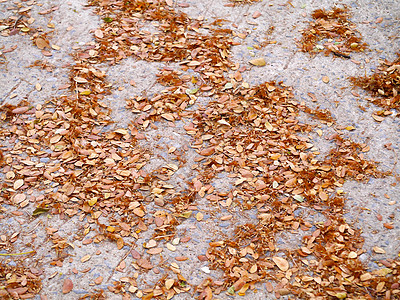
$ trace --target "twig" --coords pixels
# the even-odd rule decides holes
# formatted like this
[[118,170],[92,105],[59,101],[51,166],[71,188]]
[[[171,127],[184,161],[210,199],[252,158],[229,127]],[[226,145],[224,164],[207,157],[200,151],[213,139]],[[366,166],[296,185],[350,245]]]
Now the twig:
[[23,16],[22,15],[18,17],[13,26],[13,28],[15,28],[19,20],[21,20]]
[[350,59],[351,57],[349,55],[342,53],[334,51],[332,51],[333,54],[339,57],[344,57],[342,58]]
[[115,268],[114,267],[106,282],[108,282],[114,274],[116,269],[125,258],[126,260],[126,258],[131,251],[133,250],[135,245],[133,244],[131,247],[124,255],[120,260]]
[[32,251],[17,253],[8,253],[10,254],[4,253],[0,253],[0,256],[13,256],[24,255],[36,252],[37,251],[33,250]]
[[6,94],[0,104],[2,104],[2,101],[3,103],[5,99],[9,97],[12,92],[18,88],[22,81],[20,78],[20,81]]

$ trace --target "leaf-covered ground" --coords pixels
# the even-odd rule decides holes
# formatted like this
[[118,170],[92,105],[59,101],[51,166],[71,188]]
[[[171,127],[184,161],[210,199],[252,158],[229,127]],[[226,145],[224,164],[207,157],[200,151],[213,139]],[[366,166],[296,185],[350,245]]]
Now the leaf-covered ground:
[[[400,262],[393,252],[389,257],[380,245],[365,250],[362,227],[347,216],[348,210],[345,186],[347,182],[368,184],[372,180],[388,180],[397,176],[396,169],[384,167],[368,157],[371,147],[368,142],[348,134],[356,129],[354,125],[340,124],[328,109],[315,106],[317,90],[309,91],[310,100],[307,104],[285,80],[267,79],[255,83],[247,78],[253,68],[273,68],[266,57],[254,57],[245,62],[236,60],[234,49],[242,44],[250,31],[240,31],[235,23],[221,18],[194,17],[184,12],[191,4],[169,0],[88,1],[86,9],[95,13],[100,20],[99,27],[90,31],[92,40],[70,48],[71,61],[61,67],[68,76],[55,94],[39,103],[26,98],[16,103],[18,84],[10,89],[1,108],[0,121],[2,189],[0,195],[2,231],[0,238],[0,296],[11,299],[73,297],[83,299],[125,298],[160,299],[182,298],[215,299],[233,296],[262,297],[305,299],[399,299]],[[345,5],[314,10],[304,17],[301,38],[290,42],[303,52],[310,52],[313,61],[321,51],[333,59],[346,61],[367,51],[369,47],[351,19],[351,9]],[[1,39],[17,37],[28,40],[47,58],[61,49],[52,40],[54,24],[51,17],[46,29],[37,25],[31,11],[40,7],[40,2],[2,3],[11,14],[0,21]],[[356,85],[371,93],[371,102],[386,109],[371,116],[380,123],[398,111],[399,67],[398,60],[386,61],[371,75],[340,78],[346,86]],[[113,96],[125,90],[122,84],[117,88],[113,82],[125,80],[125,86],[135,87],[138,79],[111,75],[118,66],[131,59],[160,66],[153,87],[125,99],[124,107],[131,119],[116,124]],[[263,1],[230,1],[221,6],[225,9],[233,9],[251,16],[246,22],[251,25],[274,4],[265,4],[251,14],[246,11]],[[281,47],[269,37],[284,24],[264,25],[265,37],[249,51],[261,50],[269,46]],[[377,214],[377,221],[385,231],[398,231],[397,210],[393,205],[393,214],[386,219]],[[29,66],[51,73],[57,68],[42,58]],[[362,258],[366,255],[381,255],[380,261],[372,266]],[[60,8],[54,6],[39,11],[36,17],[51,15]],[[1,60],[7,70],[7,55],[18,48],[2,49]],[[58,281],[58,293],[48,294],[51,280]],[[105,272],[108,256],[115,256],[110,271]],[[193,268],[200,263],[203,276],[195,275]],[[290,2],[279,6],[288,10],[297,7]],[[42,84],[34,83],[33,90],[40,93]],[[58,270],[69,265],[67,277]],[[328,84],[331,79],[324,74],[321,84]],[[44,254],[41,248],[45,243],[51,252]],[[79,276],[91,274],[79,283]],[[327,145],[325,151],[319,150],[322,143]],[[389,151],[393,144],[384,144]]]

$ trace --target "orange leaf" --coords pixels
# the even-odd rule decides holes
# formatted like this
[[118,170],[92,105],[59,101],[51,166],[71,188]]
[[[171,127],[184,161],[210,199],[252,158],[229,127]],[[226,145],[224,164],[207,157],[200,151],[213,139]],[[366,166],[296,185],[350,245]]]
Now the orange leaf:
[[201,150],[199,154],[204,156],[208,156],[212,155],[215,151],[215,147],[211,147]]
[[63,284],[62,291],[63,294],[69,293],[73,288],[73,282],[68,278],[66,279],[65,279]]

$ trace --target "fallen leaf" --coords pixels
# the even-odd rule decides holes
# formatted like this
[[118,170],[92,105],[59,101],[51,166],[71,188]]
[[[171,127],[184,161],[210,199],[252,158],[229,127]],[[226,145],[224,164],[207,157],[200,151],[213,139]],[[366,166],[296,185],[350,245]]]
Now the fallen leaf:
[[100,39],[104,37],[104,34],[103,33],[100,29],[96,29],[98,30],[95,30],[94,34],[97,38],[101,38]]
[[277,265],[279,269],[285,272],[286,271],[289,269],[289,264],[287,260],[281,257],[273,257],[272,259],[276,265]]
[[32,212],[32,216],[36,216],[42,214],[43,214],[49,211],[49,209],[47,208],[39,208],[41,207],[37,208]]
[[382,122],[385,118],[374,114],[372,114],[373,119],[378,122]]
[[251,60],[250,59],[249,63],[255,66],[265,66],[266,64],[265,59],[263,58],[259,58]]
[[199,221],[203,220],[203,214],[200,212],[198,212],[195,217],[196,217],[196,220]]
[[74,81],[76,81],[78,83],[88,83],[88,81],[84,78],[77,76],[78,77],[74,77]]
[[352,251],[351,251],[348,256],[348,258],[353,259],[358,257],[356,256],[358,256],[356,252]]
[[104,277],[100,276],[98,277],[94,280],[94,282],[97,286],[98,285],[102,283],[103,279],[103,278]]
[[377,246],[374,246],[373,249],[374,252],[380,254],[385,254],[386,252],[385,250]]
[[91,256],[92,255],[87,254],[89,255],[85,255],[85,256],[81,258],[81,262],[83,263],[89,260],[90,260]]
[[321,190],[319,193],[319,195],[320,199],[324,201],[328,200],[329,197],[328,194]]
[[150,240],[146,243],[144,247],[147,248],[152,248],[157,246],[157,242],[154,240],[152,239]]
[[73,283],[71,279],[67,278],[66,280],[65,278],[62,289],[62,293],[65,294],[69,293],[73,288]]
[[142,258],[141,258],[137,260],[137,264],[141,267],[145,269],[152,269],[153,267],[153,266],[149,260]]
[[24,181],[23,179],[19,179],[15,181],[13,186],[14,188],[14,190],[16,190],[20,188],[20,187],[24,185]]
[[41,50],[45,49],[46,48],[50,48],[50,46],[48,42],[44,39],[40,37],[38,37],[37,39],[36,37],[35,43],[37,47]]
[[365,273],[361,275],[360,278],[361,281],[364,281],[372,279],[373,276],[369,273]]
[[173,279],[168,279],[165,281],[165,285],[166,289],[169,289],[167,290],[171,289],[171,288],[175,282],[175,280]]
[[347,297],[347,293],[345,292],[338,292],[340,293],[336,293],[335,296],[336,298],[341,299],[345,299]]
[[211,147],[201,150],[199,154],[204,156],[208,156],[212,155],[215,151],[215,147]]

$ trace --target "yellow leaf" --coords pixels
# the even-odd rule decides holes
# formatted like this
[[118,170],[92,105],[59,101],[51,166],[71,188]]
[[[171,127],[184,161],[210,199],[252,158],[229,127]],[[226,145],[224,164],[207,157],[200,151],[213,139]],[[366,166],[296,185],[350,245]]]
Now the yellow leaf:
[[182,213],[178,216],[181,217],[186,218],[186,219],[190,218],[190,217],[192,213],[192,211],[186,211]]
[[111,226],[107,226],[107,231],[112,232],[116,231],[115,230],[115,227]]
[[196,217],[197,221],[201,221],[203,218],[203,214],[200,212],[199,211],[196,215]]
[[265,128],[269,131],[273,131],[273,126],[267,121],[265,121]]
[[379,292],[383,291],[385,284],[385,282],[383,281],[381,282],[379,282],[376,288],[376,291]]
[[96,204],[97,203],[97,199],[98,198],[94,197],[89,200],[88,201],[89,206],[92,206]]
[[80,91],[80,95],[90,95],[91,93],[91,91],[89,90],[85,90],[81,92]]
[[259,58],[251,60],[250,59],[249,63],[255,66],[265,66],[266,64],[265,59],[263,58]]
[[336,298],[341,299],[345,299],[347,296],[346,292],[339,292],[341,293],[337,293],[335,296]]

